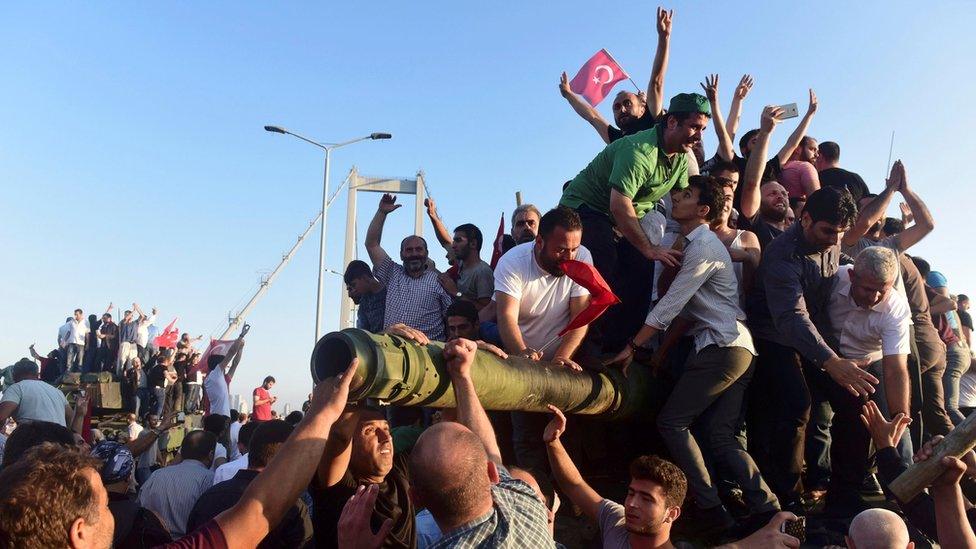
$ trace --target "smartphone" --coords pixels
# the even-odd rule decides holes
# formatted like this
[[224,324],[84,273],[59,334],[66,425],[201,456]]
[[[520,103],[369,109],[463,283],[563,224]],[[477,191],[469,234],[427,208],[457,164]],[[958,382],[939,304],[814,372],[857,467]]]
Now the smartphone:
[[179,412],[177,415],[177,421],[181,423],[185,421],[185,413],[183,412]]
[[781,526],[781,531],[798,539],[801,543],[805,542],[805,516],[801,516],[796,520],[786,520]]
[[780,119],[786,119],[798,117],[798,110],[797,103],[793,103],[789,104],[781,105],[777,108],[783,109],[783,113]]
[[85,397],[86,395],[86,391],[83,389],[82,389],[78,391],[79,396],[81,397]]

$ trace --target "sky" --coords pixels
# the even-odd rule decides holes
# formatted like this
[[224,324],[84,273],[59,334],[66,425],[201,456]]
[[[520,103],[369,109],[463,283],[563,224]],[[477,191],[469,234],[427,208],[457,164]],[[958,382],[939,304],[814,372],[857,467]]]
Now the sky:
[[[516,191],[545,211],[557,203],[562,183],[574,177],[604,145],[590,126],[575,115],[558,91],[559,74],[574,74],[594,52],[606,47],[641,86],[647,83],[656,43],[654,3],[614,6],[565,0],[559,4],[516,2],[189,3],[6,3],[0,6],[0,190],[0,310],[8,320],[0,334],[0,366],[16,362],[33,342],[42,353],[56,346],[57,328],[76,306],[98,315],[109,305],[158,307],[161,325],[179,317],[179,327],[194,334],[220,335],[230,312],[241,308],[320,208],[324,154],[296,138],[262,131],[273,123],[323,142],[337,142],[385,130],[393,140],[356,143],[333,153],[331,184],[334,190],[353,166],[366,176],[411,177],[421,170],[448,226],[473,221],[491,241],[502,213],[510,216]],[[861,174],[874,192],[882,190],[892,131],[895,158],[904,160],[910,183],[935,214],[936,230],[914,250],[948,276],[952,292],[976,293],[968,200],[973,194],[966,162],[976,149],[972,103],[976,82],[968,66],[976,44],[970,25],[976,4],[885,2],[799,4],[678,2],[675,9],[671,59],[664,95],[698,90],[707,73],[720,73],[720,100],[726,113],[739,76],[752,73],[757,83],[744,105],[740,133],[757,126],[762,105],[797,102],[803,112],[811,86],[821,101],[809,134],[842,145],[841,165]],[[270,373],[278,379],[279,408],[300,405],[310,388],[309,361],[313,343],[318,235],[316,229],[247,319],[253,326],[232,392],[247,395]],[[328,213],[326,267],[341,272],[347,195],[341,192]],[[395,254],[399,240],[413,230],[412,195],[388,221],[382,242]],[[341,276],[327,277],[324,329],[337,329]],[[379,196],[363,194],[358,207],[360,243]],[[796,121],[783,122],[772,139],[776,151]],[[716,146],[711,127],[704,138],[709,156]],[[611,120],[608,100],[598,109]]]

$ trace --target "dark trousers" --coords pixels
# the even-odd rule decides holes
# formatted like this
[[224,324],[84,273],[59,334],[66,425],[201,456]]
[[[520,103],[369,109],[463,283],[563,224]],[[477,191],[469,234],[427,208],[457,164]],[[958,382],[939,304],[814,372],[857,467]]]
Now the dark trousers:
[[793,349],[768,340],[756,339],[757,355],[755,373],[748,389],[748,411],[747,416],[749,453],[755,458],[764,477],[784,505],[798,500],[801,492],[801,478],[804,462],[804,435],[810,415],[811,397],[804,375],[799,354]]
[[68,344],[66,349],[67,353],[66,366],[67,371],[81,371],[84,360],[85,346],[77,344]]
[[165,388],[165,398],[163,410],[163,417],[173,412],[183,410],[183,398],[182,383],[177,382],[170,385]]
[[815,387],[811,387],[811,411],[809,421],[806,428],[805,450],[806,472],[804,483],[805,489],[825,489],[829,483],[831,465],[829,449],[831,440],[830,431],[834,414],[829,402],[825,395]]
[[927,440],[936,435],[946,435],[954,426],[945,408],[943,380],[946,364],[944,359],[921,373],[921,386],[923,426],[925,433],[921,439]]
[[158,416],[162,417],[162,414],[166,398],[166,389],[163,387],[153,387],[152,390],[154,396],[154,400],[152,408],[153,413]]
[[616,236],[609,217],[584,205],[577,210],[583,225],[582,245],[590,251],[594,265],[622,302],[613,306],[599,319],[591,327],[601,339],[602,350],[606,352],[618,352],[639,330],[649,310],[653,280],[654,263],[646,258],[627,240]]
[[134,406],[136,415],[141,418],[148,414],[151,410],[151,405],[153,398],[153,394],[151,389],[147,387],[140,387],[135,392]]
[[536,478],[549,477],[548,455],[542,437],[546,426],[551,418],[551,414],[531,412],[511,412],[511,419],[513,442],[513,448],[517,465],[522,468],[530,471]]

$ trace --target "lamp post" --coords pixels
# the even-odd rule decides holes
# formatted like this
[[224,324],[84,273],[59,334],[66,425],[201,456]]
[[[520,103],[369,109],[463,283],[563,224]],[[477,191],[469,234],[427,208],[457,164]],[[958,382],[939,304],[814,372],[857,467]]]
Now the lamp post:
[[315,321],[315,343],[317,343],[320,336],[322,302],[323,298],[323,288],[325,269],[326,233],[330,164],[332,150],[365,140],[380,140],[393,138],[391,133],[375,132],[366,136],[339,143],[320,143],[288,130],[279,126],[268,125],[263,128],[269,132],[291,135],[325,151],[325,159],[323,183],[322,205],[318,275]]

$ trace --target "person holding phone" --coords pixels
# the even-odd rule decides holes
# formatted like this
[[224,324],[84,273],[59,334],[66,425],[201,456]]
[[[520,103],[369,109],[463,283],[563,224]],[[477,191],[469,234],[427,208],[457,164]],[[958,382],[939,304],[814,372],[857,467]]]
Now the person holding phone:
[[253,412],[254,420],[259,421],[268,421],[272,419],[271,414],[271,407],[277,401],[277,397],[270,395],[271,388],[275,385],[276,381],[273,376],[267,376],[261,385],[253,390]]

